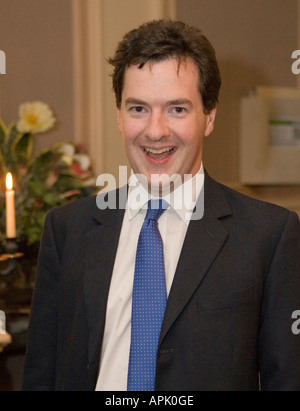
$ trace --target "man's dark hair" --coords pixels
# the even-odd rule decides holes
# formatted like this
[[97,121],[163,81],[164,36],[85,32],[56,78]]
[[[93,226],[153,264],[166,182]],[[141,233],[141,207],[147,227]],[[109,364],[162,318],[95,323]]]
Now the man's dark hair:
[[107,61],[114,66],[113,79],[113,88],[115,93],[117,106],[119,109],[121,105],[125,70],[132,65],[137,65],[140,69],[147,63],[155,63],[169,59],[176,58],[180,64],[187,59],[192,59],[198,68],[199,74],[199,91],[202,98],[205,113],[208,114],[217,105],[221,81],[219,70],[214,49],[211,44],[198,28],[191,26],[179,21],[168,21],[160,20],[146,23],[135,29],[127,33],[119,44],[114,56]]

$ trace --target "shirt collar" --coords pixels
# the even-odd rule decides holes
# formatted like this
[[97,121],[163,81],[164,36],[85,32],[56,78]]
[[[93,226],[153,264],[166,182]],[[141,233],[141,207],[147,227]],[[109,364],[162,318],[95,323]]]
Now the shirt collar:
[[[166,201],[170,204],[170,211],[174,212],[188,225],[197,200],[204,185],[204,169],[202,163],[199,171],[195,176],[185,179],[184,183],[175,188],[173,192],[162,197]],[[147,204],[149,200],[155,197],[150,194],[141,183],[137,175],[132,172],[129,181],[129,186],[127,206],[128,216],[130,221],[143,209],[147,209]]]

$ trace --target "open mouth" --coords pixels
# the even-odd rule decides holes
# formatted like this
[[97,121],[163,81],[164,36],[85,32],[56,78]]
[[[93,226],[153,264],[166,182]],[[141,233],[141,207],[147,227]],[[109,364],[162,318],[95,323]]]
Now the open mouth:
[[154,149],[146,147],[143,148],[145,149],[143,149],[147,156],[156,161],[161,161],[169,157],[176,151],[175,147],[168,147],[160,149]]

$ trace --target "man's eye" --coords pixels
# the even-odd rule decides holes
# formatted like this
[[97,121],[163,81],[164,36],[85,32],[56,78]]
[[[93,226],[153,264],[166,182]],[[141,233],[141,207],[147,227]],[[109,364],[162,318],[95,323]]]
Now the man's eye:
[[173,110],[174,113],[175,111],[175,114],[184,114],[186,111],[186,109],[182,107],[174,107]]
[[144,109],[142,106],[135,106],[137,107],[132,107],[131,110],[132,112],[137,113],[142,113]]

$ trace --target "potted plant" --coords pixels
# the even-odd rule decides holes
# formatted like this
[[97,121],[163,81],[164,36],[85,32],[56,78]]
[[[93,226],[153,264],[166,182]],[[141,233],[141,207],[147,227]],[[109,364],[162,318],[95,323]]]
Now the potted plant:
[[46,215],[51,208],[61,206],[72,200],[89,195],[95,192],[95,179],[92,171],[90,158],[82,146],[69,142],[64,142],[35,154],[34,148],[36,139],[38,134],[50,130],[55,124],[56,120],[52,111],[47,104],[40,102],[22,104],[19,109],[19,117],[18,121],[8,126],[0,118],[0,226],[2,249],[5,248],[5,177],[7,172],[11,172],[14,180],[17,234],[17,239],[20,251],[24,253],[24,257],[20,263],[22,277],[26,277],[26,283],[32,285],[34,281],[38,250],[44,223]]

